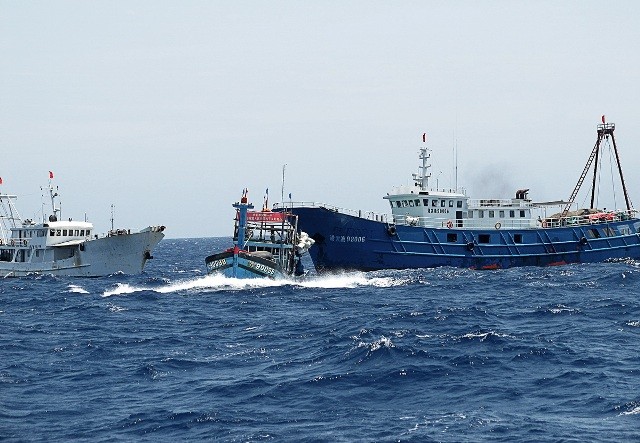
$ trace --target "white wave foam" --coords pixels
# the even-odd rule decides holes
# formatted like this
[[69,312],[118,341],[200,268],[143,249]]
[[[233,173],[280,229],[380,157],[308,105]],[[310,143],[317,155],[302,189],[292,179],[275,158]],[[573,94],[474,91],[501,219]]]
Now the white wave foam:
[[69,288],[69,292],[73,293],[88,294],[89,294],[89,292],[83,288],[77,285],[70,284],[68,287]]
[[381,335],[380,339],[374,341],[370,343],[362,341],[358,343],[357,347],[359,348],[363,347],[368,348],[371,353],[379,349],[384,348],[393,348],[396,346],[392,342],[390,338]]
[[622,412],[620,415],[635,415],[640,414],[640,406],[637,406],[631,410]]
[[311,277],[300,280],[274,280],[266,278],[246,279],[229,278],[218,274],[214,274],[176,282],[161,286],[154,287],[150,286],[144,287],[138,287],[122,283],[118,283],[116,287],[103,293],[103,297],[130,294],[143,291],[150,291],[162,294],[202,289],[235,290],[270,287],[278,287],[290,285],[306,288],[323,288],[327,289],[340,288],[353,288],[361,286],[389,287],[403,284],[403,280],[398,280],[388,277],[377,277],[369,278],[363,273],[354,273],[328,276]]

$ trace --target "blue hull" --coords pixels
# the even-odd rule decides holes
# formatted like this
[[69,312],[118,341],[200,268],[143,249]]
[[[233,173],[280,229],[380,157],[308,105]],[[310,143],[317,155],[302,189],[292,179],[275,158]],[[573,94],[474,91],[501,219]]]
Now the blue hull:
[[291,210],[299,216],[299,228],[309,234],[316,242],[309,252],[318,273],[345,270],[359,270],[364,271],[448,266],[478,269],[494,269],[524,266],[546,266],[573,263],[600,262],[613,259],[640,259],[640,220],[636,218],[627,220],[587,225],[530,229],[463,229],[429,228],[399,225],[390,230],[386,223],[348,215],[321,207],[298,207]]
[[205,261],[209,273],[217,273],[230,278],[246,279],[251,278],[260,278],[281,279],[286,278],[286,273],[278,266],[270,260],[266,260],[241,251],[236,254],[229,251],[208,256]]

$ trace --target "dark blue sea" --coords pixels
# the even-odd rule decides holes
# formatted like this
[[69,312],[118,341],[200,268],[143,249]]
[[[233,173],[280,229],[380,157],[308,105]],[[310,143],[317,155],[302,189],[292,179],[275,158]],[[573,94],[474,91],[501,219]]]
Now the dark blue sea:
[[640,441],[640,262],[629,262],[485,271],[448,268],[319,276],[312,272],[298,282],[240,281],[205,275],[204,256],[230,245],[230,238],[162,240],[143,275],[86,279],[44,276],[0,280],[0,441],[66,442],[175,441],[275,442],[473,442],[480,441],[527,442]]

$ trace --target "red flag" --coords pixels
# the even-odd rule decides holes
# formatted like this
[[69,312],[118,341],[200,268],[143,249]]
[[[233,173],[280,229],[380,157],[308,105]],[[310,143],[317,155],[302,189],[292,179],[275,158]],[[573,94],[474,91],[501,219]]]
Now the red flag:
[[49,171],[49,178],[52,179],[54,178],[54,175],[52,171]]
[[0,184],[4,183],[3,182],[1,176],[0,179]]
[[601,119],[603,124],[605,124],[605,115],[602,115]]

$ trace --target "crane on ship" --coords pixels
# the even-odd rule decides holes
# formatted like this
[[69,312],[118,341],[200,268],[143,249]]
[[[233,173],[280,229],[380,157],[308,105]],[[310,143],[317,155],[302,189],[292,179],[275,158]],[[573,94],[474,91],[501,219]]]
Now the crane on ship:
[[618,151],[614,135],[615,123],[606,123],[604,114],[602,117],[602,123],[597,126],[597,139],[583,171],[560,217],[565,217],[573,204],[578,193],[584,181],[588,174],[592,164],[594,164],[591,194],[590,208],[594,210],[596,184],[598,171],[598,161],[603,140],[611,139],[616,162],[625,200],[627,212],[633,210],[628,194],[624,179]]

